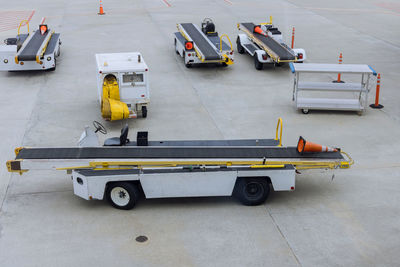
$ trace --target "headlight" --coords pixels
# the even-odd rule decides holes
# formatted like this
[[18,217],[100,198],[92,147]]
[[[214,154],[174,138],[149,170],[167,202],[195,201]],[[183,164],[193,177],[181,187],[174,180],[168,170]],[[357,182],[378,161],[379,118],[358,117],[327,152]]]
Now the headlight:
[[8,59],[4,59],[5,60],[3,61],[6,65],[8,63]]
[[50,55],[48,58],[47,56],[47,61],[50,61],[51,59]]

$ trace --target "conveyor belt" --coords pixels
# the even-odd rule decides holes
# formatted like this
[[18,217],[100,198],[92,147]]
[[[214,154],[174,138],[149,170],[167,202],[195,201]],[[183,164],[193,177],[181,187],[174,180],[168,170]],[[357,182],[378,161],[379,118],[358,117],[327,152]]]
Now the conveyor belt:
[[54,51],[58,42],[59,42],[60,37],[60,33],[54,33],[51,38],[47,46],[45,53],[45,55],[49,55],[54,53],[56,51]]
[[22,148],[15,159],[117,159],[131,159],[135,158],[144,159],[172,159],[183,158],[187,159],[194,158],[221,158],[225,159],[234,158],[306,158],[331,159],[343,159],[342,155],[338,152],[318,153],[308,153],[302,155],[296,151],[296,147],[205,147],[116,147],[82,147],[78,148]]
[[[232,147],[239,146],[261,146],[259,147],[268,146],[275,146],[279,145],[279,140],[271,139],[241,139],[239,140],[196,140],[174,141],[148,141],[148,146],[163,146],[161,147],[170,146],[184,146],[188,147],[189,146],[193,147],[204,146],[228,146]],[[126,146],[137,146],[137,141],[132,141],[128,143],[127,142]],[[119,143],[119,138],[117,138],[117,139]]]
[[221,58],[219,54],[215,51],[215,47],[214,47],[210,44],[206,38],[207,38],[196,26],[191,23],[182,23],[180,24],[185,31],[189,36],[204,56],[206,61],[207,60],[220,60]]
[[253,32],[254,30],[255,25],[252,23],[239,23],[243,26],[259,40],[269,48],[277,55],[279,56],[280,60],[295,60],[295,56],[289,51],[284,47],[273,39],[273,38],[269,37]]
[[40,32],[40,30],[36,30],[33,34],[33,35],[28,41],[27,39],[28,42],[24,48],[19,52],[18,56],[18,60],[21,61],[35,61],[36,59],[36,55],[41,46],[46,38],[49,33],[50,35],[50,31],[46,31],[46,32],[43,36]]

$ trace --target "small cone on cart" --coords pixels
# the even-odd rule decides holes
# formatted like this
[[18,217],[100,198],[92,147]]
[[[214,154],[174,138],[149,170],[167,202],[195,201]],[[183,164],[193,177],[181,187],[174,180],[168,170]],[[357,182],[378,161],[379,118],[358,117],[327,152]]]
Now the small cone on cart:
[[98,15],[105,15],[105,13],[103,9],[102,2],[101,0],[100,1],[100,7]]
[[300,136],[297,146],[297,151],[302,154],[304,153],[311,152],[337,152],[338,150],[338,149],[325,146],[314,143],[307,141],[302,137]]
[[267,35],[262,31],[261,27],[257,26],[254,27],[254,32],[262,35]]

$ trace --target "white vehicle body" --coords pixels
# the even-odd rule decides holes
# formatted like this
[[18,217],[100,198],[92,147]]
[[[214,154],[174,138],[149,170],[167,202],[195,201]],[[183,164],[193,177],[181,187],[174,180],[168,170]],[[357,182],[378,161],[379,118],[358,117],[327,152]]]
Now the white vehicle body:
[[139,52],[129,52],[127,53],[116,53],[96,54],[97,70],[97,76],[98,98],[100,103],[102,102],[103,86],[104,78],[108,75],[114,75],[117,81],[119,89],[120,101],[126,103],[131,113],[136,117],[136,114],[141,112],[143,106],[147,106],[150,101],[149,78],[149,69],[142,56]]
[[262,177],[268,180],[272,184],[274,191],[293,191],[295,186],[295,168],[289,164],[286,168],[276,169],[264,169],[260,170],[250,169],[245,170],[220,168],[182,169],[182,168],[155,169],[102,171],[84,170],[73,170],[72,175],[74,194],[87,200],[95,199],[102,200],[105,194],[105,190],[108,184],[113,182],[130,181],[135,181],[139,182],[144,192],[146,198],[196,197],[215,196],[231,196],[233,192],[237,179],[243,177]]

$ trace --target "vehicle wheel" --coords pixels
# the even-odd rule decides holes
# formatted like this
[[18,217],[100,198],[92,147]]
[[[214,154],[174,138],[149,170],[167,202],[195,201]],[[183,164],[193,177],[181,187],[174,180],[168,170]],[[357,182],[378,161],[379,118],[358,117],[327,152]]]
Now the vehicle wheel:
[[303,114],[308,114],[309,112],[309,110],[307,109],[303,109],[301,110]]
[[128,210],[133,208],[137,201],[139,197],[139,190],[136,185],[128,182],[115,182],[117,183],[112,183],[107,186],[105,194],[107,199],[112,206],[118,209]]
[[229,65],[227,63],[223,62],[222,65],[223,67],[227,67]]
[[257,54],[255,54],[254,57],[255,68],[258,70],[262,70],[263,68],[263,63],[261,63],[258,59]]
[[238,178],[234,190],[234,195],[242,204],[250,206],[258,205],[263,203],[268,198],[270,190],[269,184],[266,178]]
[[177,41],[178,40],[174,39],[174,42],[176,54],[180,55],[178,54],[180,54],[177,48]]
[[243,46],[241,44],[239,36],[237,38],[237,50],[239,54],[244,54],[245,51]]
[[147,107],[146,106],[142,106],[141,110],[142,114],[142,117],[145,118],[147,117]]

